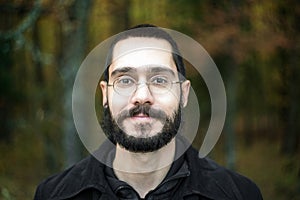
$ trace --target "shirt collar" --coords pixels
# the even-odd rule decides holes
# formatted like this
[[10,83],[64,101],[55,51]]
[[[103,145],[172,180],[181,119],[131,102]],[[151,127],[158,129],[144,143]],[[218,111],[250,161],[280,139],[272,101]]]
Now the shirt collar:
[[[165,196],[169,196],[175,188],[181,179],[186,177],[190,175],[190,171],[189,170],[186,162],[183,157],[181,157],[173,163],[168,173],[164,179],[154,190],[149,192],[148,195],[160,196],[161,195]],[[139,199],[139,196],[137,192],[129,185],[125,182],[118,180],[114,173],[112,168],[108,167],[106,167],[105,171],[108,182],[111,187],[113,192],[121,199]]]
[[[176,147],[175,158],[178,158],[172,163],[171,167],[163,181],[152,191],[149,192],[149,194],[154,195],[158,195],[163,194],[164,196],[169,194],[176,186],[180,179],[189,176],[190,173],[187,164],[185,160],[184,155],[180,155],[181,150],[184,148],[185,143],[178,139],[176,139]],[[108,182],[112,189],[115,194],[121,199],[138,199],[139,197],[138,193],[129,185],[127,183],[120,180],[116,177],[112,168],[110,167],[105,167],[105,172]],[[111,151],[107,156],[108,162],[113,161],[115,153],[115,151]]]

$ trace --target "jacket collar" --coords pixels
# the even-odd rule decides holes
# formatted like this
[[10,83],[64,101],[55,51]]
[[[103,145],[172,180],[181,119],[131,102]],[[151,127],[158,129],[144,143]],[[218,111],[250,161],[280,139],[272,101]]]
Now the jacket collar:
[[[195,195],[203,196],[209,199],[239,199],[240,195],[231,177],[226,173],[224,173],[224,169],[212,161],[206,158],[202,159],[198,157],[198,151],[191,147],[189,147],[185,154],[185,158],[191,175],[188,176],[184,186],[186,189],[182,196]],[[87,189],[94,188],[103,194],[108,193],[114,194],[113,193],[106,179],[104,169],[105,171],[105,165],[98,161],[100,159],[101,161],[105,160],[110,153],[115,150],[114,146],[109,142],[105,142],[99,149],[90,156],[75,165],[64,172],[65,176],[62,176],[62,179],[56,187],[51,196],[54,199],[58,198],[63,199],[71,198],[72,197]]]

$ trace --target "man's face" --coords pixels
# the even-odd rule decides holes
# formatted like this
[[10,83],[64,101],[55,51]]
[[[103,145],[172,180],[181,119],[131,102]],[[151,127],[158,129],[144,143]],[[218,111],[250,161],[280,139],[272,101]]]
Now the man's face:
[[[168,42],[162,39],[138,37],[134,37],[119,41],[115,46],[113,53],[112,63],[109,69],[109,83],[101,82],[101,87],[103,95],[103,104],[108,105],[109,111],[104,122],[107,126],[114,126],[114,128],[108,127],[107,134],[119,134],[114,136],[115,141],[129,150],[136,151],[153,151],[167,144],[177,133],[180,123],[181,116],[180,111],[181,107],[186,105],[190,85],[189,80],[179,84],[179,76],[171,52],[172,48]],[[166,88],[159,86],[167,81],[171,84]],[[152,146],[152,148],[147,147],[143,150],[143,146]],[[128,141],[125,145],[123,140]],[[142,146],[138,148],[133,146]],[[152,143],[160,143],[160,145]],[[132,87],[127,86],[132,84]]]

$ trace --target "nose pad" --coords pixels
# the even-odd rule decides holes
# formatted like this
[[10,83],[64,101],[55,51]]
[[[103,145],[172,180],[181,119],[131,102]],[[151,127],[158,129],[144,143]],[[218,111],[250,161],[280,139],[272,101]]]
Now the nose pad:
[[136,91],[134,92],[132,98],[132,102],[135,104],[141,104],[148,103],[152,104],[154,100],[154,99],[150,90],[149,85],[148,87],[147,83],[140,83],[142,84],[138,84],[137,87]]

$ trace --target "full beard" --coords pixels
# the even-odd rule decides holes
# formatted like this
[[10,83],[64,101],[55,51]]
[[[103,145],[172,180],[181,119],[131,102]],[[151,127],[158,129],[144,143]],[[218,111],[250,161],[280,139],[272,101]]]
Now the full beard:
[[[128,111],[121,113],[116,122],[112,117],[109,106],[105,107],[103,111],[104,115],[101,122],[101,126],[104,132],[110,141],[115,144],[118,144],[127,150],[132,152],[139,153],[143,153],[152,152],[158,150],[169,143],[176,135],[179,129],[181,122],[181,106],[179,105],[177,110],[172,117],[168,117],[163,111],[151,109],[149,105],[139,105],[134,108]],[[146,137],[137,137],[127,134],[124,130],[121,125],[123,120],[134,115],[139,113],[145,113],[162,121],[164,124],[161,131],[156,134],[152,136]],[[141,131],[143,131],[143,127],[141,127]]]

